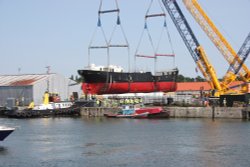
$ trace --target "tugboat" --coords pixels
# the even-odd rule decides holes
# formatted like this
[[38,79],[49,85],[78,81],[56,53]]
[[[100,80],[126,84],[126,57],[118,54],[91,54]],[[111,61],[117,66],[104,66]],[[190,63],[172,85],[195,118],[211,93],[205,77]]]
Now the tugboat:
[[0,141],[2,141],[16,129],[14,128],[4,126],[0,126]]
[[44,96],[44,100],[42,104],[36,106],[35,107],[34,102],[31,102],[28,108],[23,110],[11,110],[6,113],[7,116],[17,118],[21,118],[40,117],[57,115],[78,115],[80,114],[80,110],[79,106],[75,105],[72,101],[60,101],[60,96],[59,98],[58,94],[53,93],[45,92]]

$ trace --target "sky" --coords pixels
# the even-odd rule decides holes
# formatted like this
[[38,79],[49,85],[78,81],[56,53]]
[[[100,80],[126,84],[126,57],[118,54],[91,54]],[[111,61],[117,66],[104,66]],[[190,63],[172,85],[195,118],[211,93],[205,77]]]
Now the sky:
[[[0,0],[0,75],[29,74],[45,73],[47,70],[46,66],[50,66],[50,72],[58,73],[68,77],[72,75],[77,75],[77,70],[82,69],[88,65],[88,55],[90,55],[90,63],[101,65],[107,65],[107,52],[103,49],[88,51],[88,46],[102,44],[104,37],[97,25],[100,0]],[[134,55],[137,53],[146,55],[150,55],[153,51],[146,31],[143,31],[145,21],[144,17],[149,6],[150,0],[117,0],[120,11],[121,24],[130,47],[128,48],[121,48],[109,49],[110,64],[120,65],[126,70],[146,70],[153,71],[156,67],[156,70],[163,70],[177,67],[182,75],[191,77],[195,77],[202,74],[195,71],[196,66],[194,62],[171,19],[167,15],[166,19],[175,55],[175,58],[159,58],[155,67],[152,59],[137,58],[135,67]],[[250,0],[242,0],[238,1],[230,0],[198,0],[202,7],[235,50],[237,52],[250,30]],[[198,40],[205,50],[211,63],[214,67],[217,73],[218,77],[223,77],[228,68],[228,64],[220,53],[192,17],[183,4],[181,0],[178,2]],[[107,40],[123,44],[126,42],[119,25],[116,29],[112,39],[110,37],[116,23],[117,16],[114,14],[107,14],[101,16],[102,26]],[[162,29],[163,20],[151,19],[147,22],[155,48],[159,41],[160,33]],[[172,53],[168,37],[163,34],[159,48],[162,53]],[[111,9],[115,7],[115,0],[103,0],[102,9]],[[161,11],[156,0],[149,12]],[[248,59],[245,64],[250,68],[250,62]],[[139,41],[142,36],[142,42]]]

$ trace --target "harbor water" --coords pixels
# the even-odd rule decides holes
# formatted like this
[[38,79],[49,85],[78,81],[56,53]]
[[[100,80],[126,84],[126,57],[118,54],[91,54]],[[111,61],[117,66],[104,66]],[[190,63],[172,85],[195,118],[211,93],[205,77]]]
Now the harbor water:
[[250,121],[226,119],[221,120],[201,119],[132,119],[92,118],[80,117],[74,118],[62,117],[60,118],[15,119],[0,118],[0,124],[11,126],[15,126],[16,130],[2,142],[0,144],[0,166],[3,167],[85,167],[148,167],[152,166],[157,167],[224,167],[245,167],[250,165]]

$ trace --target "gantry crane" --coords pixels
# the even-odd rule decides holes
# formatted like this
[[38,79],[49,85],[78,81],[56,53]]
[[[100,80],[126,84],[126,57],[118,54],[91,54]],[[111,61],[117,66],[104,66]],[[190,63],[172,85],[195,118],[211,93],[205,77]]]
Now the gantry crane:
[[[197,0],[183,0],[184,3],[187,8],[192,15],[199,24],[204,31],[214,44],[222,54],[227,61],[230,65],[230,70],[228,70],[221,83],[222,86],[223,84],[226,88],[233,81],[238,77],[235,75],[239,73],[240,78],[246,83],[250,81],[250,72],[248,68],[244,63],[244,62],[250,51],[250,47],[248,43],[250,37],[247,37],[247,38],[241,49],[244,53],[242,53],[242,60],[240,56],[239,57],[240,51],[238,55],[229,43],[220,32],[218,29],[198,3]],[[230,89],[224,91],[230,91]]]
[[209,82],[212,89],[218,91],[213,95],[217,96],[221,95],[225,89],[229,88],[225,86],[227,85],[222,85],[219,81],[215,71],[212,65],[209,61],[205,52],[203,48],[199,43],[192,30],[188,23],[179,6],[176,1],[177,0],[162,0],[163,3],[170,16],[176,27],[183,40],[191,55],[200,70],[205,78]]

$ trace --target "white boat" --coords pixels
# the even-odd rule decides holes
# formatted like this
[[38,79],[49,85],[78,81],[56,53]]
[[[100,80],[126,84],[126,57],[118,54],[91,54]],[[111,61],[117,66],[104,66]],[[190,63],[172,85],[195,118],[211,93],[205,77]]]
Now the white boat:
[[73,102],[69,101],[63,101],[59,102],[51,102],[47,104],[41,104],[34,107],[33,110],[50,110],[63,109],[71,107],[73,104]]
[[48,93],[50,92],[45,92],[44,96],[44,100],[42,104],[35,106],[35,105],[31,103],[29,107],[30,109],[37,110],[48,110],[63,109],[71,107],[73,104],[73,102],[69,101],[60,101],[60,96],[59,98],[58,94]]
[[9,117],[20,118],[41,117],[55,115],[79,115],[80,111],[80,108],[71,101],[60,101],[60,99],[58,95],[53,93],[45,92],[44,96],[44,100],[42,104],[38,105],[35,105],[34,102],[31,102],[28,108],[23,110],[11,110],[7,112],[6,111],[6,115]]
[[0,141],[2,141],[10,134],[16,129],[14,128],[4,126],[0,126]]

